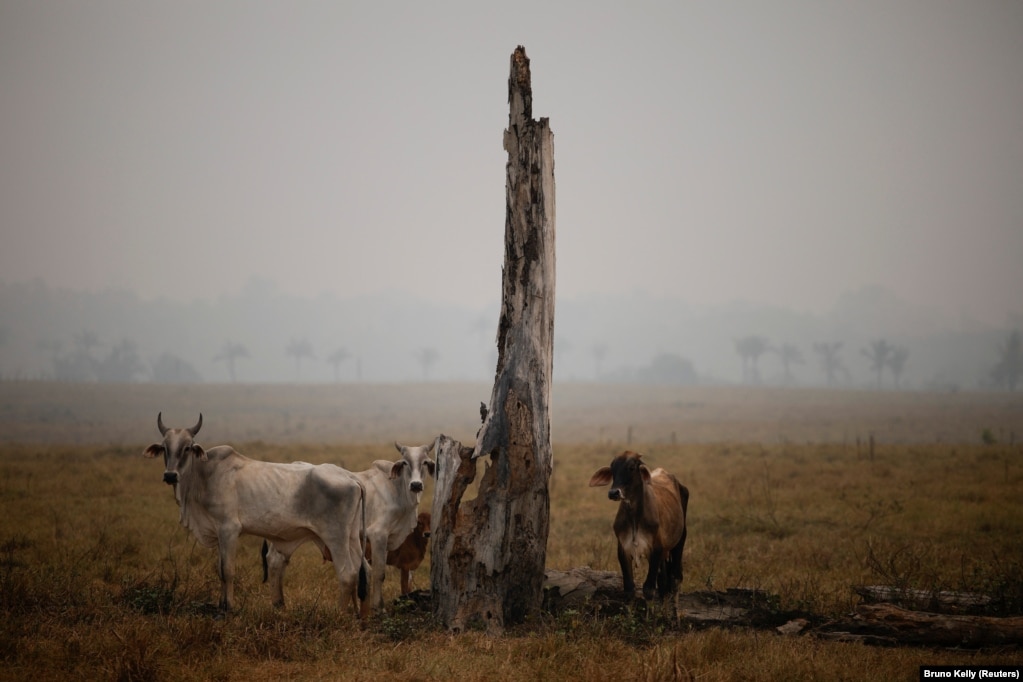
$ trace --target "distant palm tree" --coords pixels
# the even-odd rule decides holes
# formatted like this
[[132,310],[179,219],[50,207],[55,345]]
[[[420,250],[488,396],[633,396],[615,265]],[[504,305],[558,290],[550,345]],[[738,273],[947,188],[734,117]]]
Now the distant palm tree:
[[422,366],[423,370],[423,377],[424,381],[429,381],[429,371],[433,364],[439,359],[440,355],[436,349],[428,347],[417,349],[413,354]]
[[334,376],[334,381],[339,383],[339,365],[350,357],[351,357],[350,353],[344,348],[338,348],[327,357],[326,361],[333,366]]
[[760,356],[771,349],[768,339],[758,335],[749,335],[735,340],[736,351],[742,359],[742,382],[748,384],[761,384],[761,379],[758,364]]
[[888,366],[892,373],[895,389],[898,390],[901,388],[901,378],[909,355],[909,351],[906,347],[900,346],[895,346],[892,351],[888,361]]
[[846,369],[839,355],[842,347],[842,342],[820,342],[813,344],[813,349],[820,357],[821,366],[826,375],[826,382],[828,386],[833,386],[838,384],[838,372],[846,373]]
[[999,361],[991,371],[991,376],[996,386],[1003,387],[1011,392],[1015,391],[1016,387],[1023,375],[1023,339],[1018,329],[1014,330],[1005,342],[999,349]]
[[214,361],[224,361],[227,365],[230,383],[236,383],[235,361],[239,358],[245,358],[249,357],[249,352],[245,346],[228,340],[217,354],[213,358]]
[[314,353],[310,342],[306,339],[293,339],[288,344],[285,350],[286,354],[294,357],[296,365],[296,380],[301,382],[301,360],[304,358],[314,359]]
[[895,347],[883,339],[879,339],[872,342],[868,348],[862,349],[862,353],[870,362],[871,369],[876,373],[876,388],[881,389],[882,372],[889,362],[890,357]]
[[804,364],[804,359],[799,348],[791,344],[785,343],[777,350],[783,367],[783,380],[785,385],[791,385],[795,383],[791,370],[791,366],[795,364]]

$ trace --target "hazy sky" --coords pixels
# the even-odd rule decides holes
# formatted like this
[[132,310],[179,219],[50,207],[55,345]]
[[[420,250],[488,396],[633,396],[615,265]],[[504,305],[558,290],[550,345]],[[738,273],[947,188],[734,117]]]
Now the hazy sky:
[[822,312],[843,292],[878,283],[910,301],[996,323],[1023,309],[1023,3],[1013,0],[664,2],[410,3],[0,0],[0,277],[9,282],[41,277],[53,285],[98,290],[112,286],[184,301],[235,293],[254,275],[266,276],[291,293],[353,295],[390,290],[468,306],[495,303],[500,296],[509,55],[521,43],[532,61],[535,117],[549,117],[556,140],[558,297],[638,290],[706,305],[741,299]]

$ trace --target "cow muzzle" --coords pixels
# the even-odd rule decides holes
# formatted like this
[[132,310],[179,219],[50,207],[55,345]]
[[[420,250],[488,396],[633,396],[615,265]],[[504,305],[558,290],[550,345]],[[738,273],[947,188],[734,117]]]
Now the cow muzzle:
[[414,493],[419,493],[423,491],[424,487],[422,481],[412,481],[410,484],[410,490]]
[[166,484],[171,485],[176,485],[178,482],[178,476],[177,472],[166,471],[163,475],[163,480]]
[[622,498],[622,494],[620,489],[611,489],[608,493],[608,498],[613,501],[620,501]]

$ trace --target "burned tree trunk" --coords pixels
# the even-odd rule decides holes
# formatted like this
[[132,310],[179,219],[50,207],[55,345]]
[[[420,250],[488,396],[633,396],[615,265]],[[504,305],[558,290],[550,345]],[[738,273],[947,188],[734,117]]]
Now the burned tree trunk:
[[[529,59],[520,45],[512,55],[509,82],[510,123],[504,135],[504,148],[508,152],[502,306],[498,327],[498,359],[491,401],[471,456],[458,442],[439,437],[437,450],[438,470],[433,512],[435,520],[431,568],[435,616],[450,629],[480,628],[495,633],[541,610],[549,519],[548,485],[552,468],[549,409],[552,368],[555,279],[555,234],[553,138],[547,119],[532,120]],[[475,476],[476,459],[483,456],[491,457],[475,500],[460,505],[467,480]]]

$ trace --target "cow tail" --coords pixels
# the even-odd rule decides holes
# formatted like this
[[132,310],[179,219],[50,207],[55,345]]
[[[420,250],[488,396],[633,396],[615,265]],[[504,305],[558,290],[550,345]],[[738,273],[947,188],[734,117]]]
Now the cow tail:
[[681,537],[678,544],[680,548],[678,556],[678,566],[672,566],[672,572],[674,577],[680,585],[683,579],[682,552],[688,535],[687,524],[689,496],[689,491],[687,487],[681,483],[677,483],[683,515],[683,524]]
[[368,598],[368,563],[365,556],[366,544],[366,523],[365,500],[365,490],[361,482],[359,483],[360,491],[361,523],[359,536],[361,557],[357,591],[358,597],[362,602]]
[[265,538],[262,543],[261,552],[261,558],[263,571],[263,575],[262,582],[265,583],[268,581],[268,563],[267,558],[269,549],[268,546],[268,542]]

